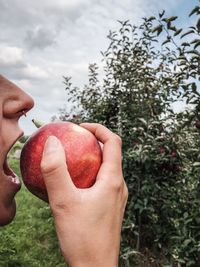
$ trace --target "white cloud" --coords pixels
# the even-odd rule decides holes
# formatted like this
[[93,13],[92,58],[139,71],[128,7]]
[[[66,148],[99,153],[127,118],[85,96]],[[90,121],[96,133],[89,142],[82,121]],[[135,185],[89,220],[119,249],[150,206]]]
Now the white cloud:
[[43,69],[37,66],[32,66],[31,64],[27,64],[25,68],[21,69],[21,75],[22,75],[27,78],[34,79],[45,79],[49,78],[49,74]]
[[56,35],[55,31],[49,28],[41,26],[42,25],[37,25],[36,27],[32,29],[27,31],[26,34],[25,41],[30,48],[37,48],[42,49],[55,43],[55,39]]
[[26,58],[23,49],[13,46],[14,47],[8,46],[7,47],[5,43],[4,45],[0,45],[0,72],[6,76],[8,75],[14,78],[15,80],[18,76],[19,79],[47,79],[49,75],[47,71],[38,66],[35,66],[31,64],[26,62]]
[[55,9],[67,10],[71,10],[79,7],[80,6],[84,5],[85,6],[89,4],[91,2],[88,0],[75,0],[71,1],[61,0],[54,1],[56,0],[47,0],[43,1],[43,2],[45,6],[45,7],[49,7]]
[[0,45],[0,66],[14,66],[18,64],[22,64],[23,62],[23,53],[22,49],[19,48],[14,46],[13,47],[4,45]]

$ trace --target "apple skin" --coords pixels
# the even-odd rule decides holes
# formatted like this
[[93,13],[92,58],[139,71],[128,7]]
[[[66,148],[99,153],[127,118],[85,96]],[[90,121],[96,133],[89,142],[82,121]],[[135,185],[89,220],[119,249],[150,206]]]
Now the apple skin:
[[200,129],[200,120],[197,120],[195,123],[196,128]]
[[73,182],[77,188],[87,188],[92,186],[95,182],[98,171],[102,162],[102,152],[99,144],[95,136],[90,132],[82,127],[70,122],[53,122],[45,125],[38,129],[26,142],[22,150],[20,160],[20,166],[22,178],[25,185],[31,193],[43,200],[48,202],[48,196],[45,184],[42,175],[40,167],[44,146],[48,137],[52,135],[57,137],[61,142],[65,150],[67,167]]
[[163,154],[167,151],[166,150],[164,147],[160,147],[159,149],[159,153],[162,154]]
[[175,157],[177,156],[177,152],[175,150],[171,152],[171,156],[174,157]]

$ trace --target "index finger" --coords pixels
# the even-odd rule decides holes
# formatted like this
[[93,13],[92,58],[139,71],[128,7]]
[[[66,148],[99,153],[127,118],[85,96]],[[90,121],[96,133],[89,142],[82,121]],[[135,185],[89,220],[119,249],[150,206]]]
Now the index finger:
[[83,123],[79,126],[83,127],[91,132],[95,135],[98,140],[104,144],[103,149],[103,163],[107,163],[112,166],[116,168],[117,170],[121,170],[122,154],[121,147],[121,143],[122,145],[121,139],[118,135],[114,133],[104,126],[100,124],[96,123]]

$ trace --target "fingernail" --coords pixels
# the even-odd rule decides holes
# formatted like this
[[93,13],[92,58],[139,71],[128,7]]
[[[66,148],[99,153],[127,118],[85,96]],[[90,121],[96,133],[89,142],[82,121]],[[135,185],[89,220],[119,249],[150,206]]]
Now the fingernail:
[[55,152],[58,148],[59,147],[59,143],[58,139],[54,136],[49,136],[46,142],[44,147],[43,154],[47,154]]

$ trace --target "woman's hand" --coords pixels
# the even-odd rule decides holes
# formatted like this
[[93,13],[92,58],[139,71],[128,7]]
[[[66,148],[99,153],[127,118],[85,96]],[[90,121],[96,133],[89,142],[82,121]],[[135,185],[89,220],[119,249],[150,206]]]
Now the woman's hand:
[[125,206],[127,201],[128,191],[122,173],[122,167],[121,142],[120,138],[105,127],[99,124],[91,123],[85,123],[80,125],[92,132],[103,145],[103,161],[97,176],[96,182],[91,188],[85,189],[79,189],[75,187],[67,170],[65,155],[62,145],[56,137],[50,137],[46,143],[41,164],[41,168],[47,189],[50,204],[61,249],[65,259],[71,267],[85,266],[90,267],[109,267],[118,266],[118,257],[119,253],[121,229]]

